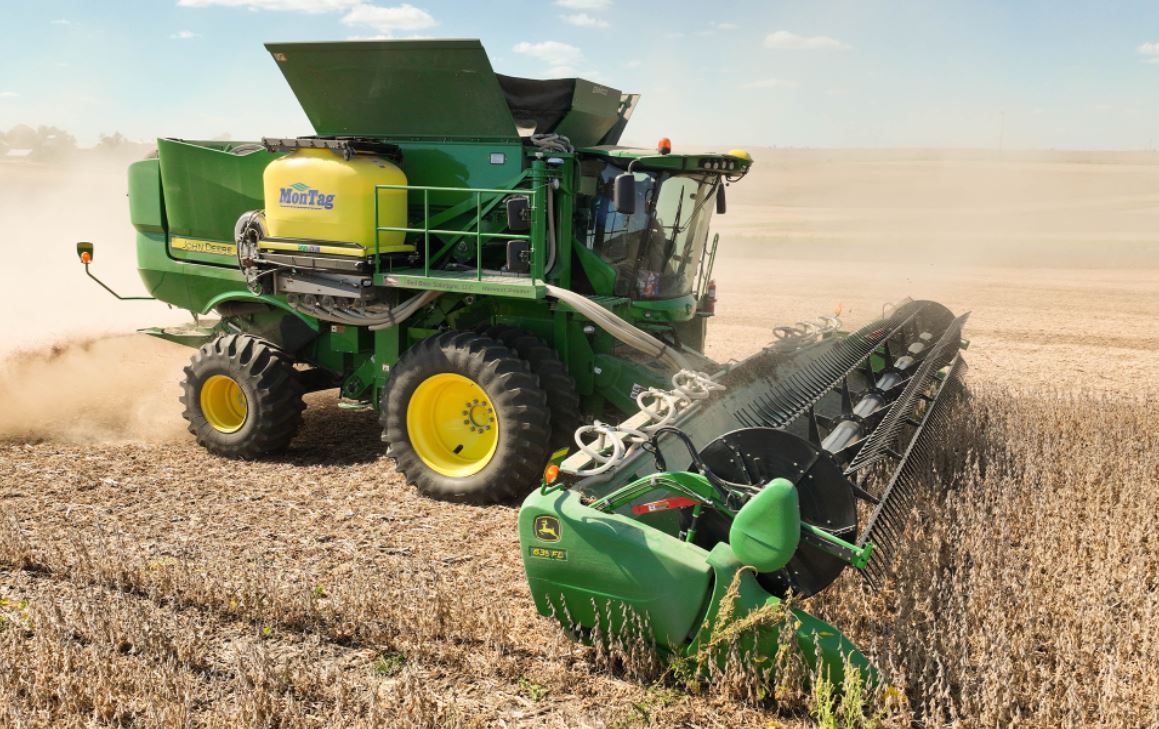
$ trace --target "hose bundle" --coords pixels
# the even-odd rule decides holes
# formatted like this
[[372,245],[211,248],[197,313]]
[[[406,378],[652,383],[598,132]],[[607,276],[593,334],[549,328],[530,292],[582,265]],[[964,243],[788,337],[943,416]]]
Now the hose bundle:
[[637,394],[636,401],[641,413],[649,422],[632,428],[624,424],[614,425],[596,421],[591,425],[580,426],[573,437],[580,451],[598,466],[574,471],[577,476],[590,476],[602,474],[634,455],[662,429],[670,427],[679,415],[695,402],[706,399],[714,392],[722,391],[726,388],[703,373],[682,369],[672,376],[672,390],[649,388]]
[[295,310],[316,318],[341,324],[360,326],[367,326],[373,331],[383,330],[400,324],[443,293],[436,291],[426,291],[393,307],[377,307],[361,309],[346,305],[324,301],[294,301],[289,303]]

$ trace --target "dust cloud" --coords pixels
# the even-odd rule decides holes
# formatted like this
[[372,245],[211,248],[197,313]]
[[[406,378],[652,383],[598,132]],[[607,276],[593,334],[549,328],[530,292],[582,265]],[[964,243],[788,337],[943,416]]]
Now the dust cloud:
[[973,312],[966,328],[972,376],[981,381],[1046,388],[1059,385],[1123,394],[1159,391],[1159,376],[1152,365],[1159,348],[1159,155],[1151,153],[1075,152],[1009,152],[922,150],[753,150],[754,171],[729,188],[729,211],[713,223],[721,237],[714,272],[719,300],[707,341],[707,354],[719,361],[743,358],[771,339],[771,327],[838,311],[849,328],[882,315],[882,304],[909,297],[939,301],[957,313]]
[[124,296],[147,296],[136,270],[135,233],[129,221],[126,166],[133,160],[116,157],[45,163],[0,161],[0,299],[7,318],[4,337],[0,341],[0,354],[69,338],[130,331],[147,326],[188,321],[189,315],[155,301],[120,302],[86,277],[74,250],[77,241],[92,241],[96,247],[92,272]]
[[97,245],[93,272],[123,295],[146,295],[136,272],[134,232],[128,220],[126,166],[130,160],[93,158],[47,164],[0,160],[0,299],[6,319],[0,346],[0,437],[157,441],[181,436],[183,423],[177,398],[182,365],[189,350],[132,332],[140,327],[186,322],[190,316],[158,302],[120,302],[87,278],[75,255],[76,241],[92,241]]
[[780,258],[950,264],[956,267],[1009,266],[1034,268],[1159,266],[1159,154],[1139,152],[1018,152],[934,150],[823,150],[753,149],[755,165],[749,176],[729,188],[729,212],[715,224],[725,242],[734,242],[753,254],[767,253]]
[[180,438],[184,430],[177,382],[184,353],[181,347],[141,335],[129,334],[90,339],[76,339],[59,344],[11,354],[0,363],[0,438],[31,440],[47,439],[87,442],[133,441],[156,442]]
[[[975,310],[967,331],[982,345],[977,368],[1001,376],[1017,363],[1037,372],[1045,352],[1073,373],[1088,365],[1089,353],[1077,342],[1090,337],[1092,320],[1097,320],[1104,354],[1118,358],[1116,368],[1138,368],[1143,383],[1155,377],[1138,362],[1159,335],[1159,153],[751,149],[756,164],[749,176],[729,188],[728,214],[713,220],[721,239],[715,275],[721,300],[708,340],[708,354],[721,361],[746,355],[771,340],[770,327],[840,310],[847,324],[858,324],[880,313],[881,305],[908,296],[935,299],[958,311]],[[145,294],[136,272],[134,239],[126,200],[126,159],[94,157],[53,165],[0,159],[0,300],[7,318],[0,353],[0,433],[40,437],[169,438],[181,433],[177,387],[189,350],[128,333],[141,327],[186,322],[189,315],[156,302],[118,302],[86,277],[73,252],[76,240],[96,243],[94,273],[125,295]],[[1097,312],[1075,312],[1070,304],[1077,298],[1097,305]]]

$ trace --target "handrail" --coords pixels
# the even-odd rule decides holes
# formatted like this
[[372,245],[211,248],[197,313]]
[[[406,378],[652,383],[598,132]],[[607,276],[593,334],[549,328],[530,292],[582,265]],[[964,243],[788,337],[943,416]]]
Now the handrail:
[[385,189],[418,190],[445,192],[462,192],[492,194],[510,194],[514,192],[533,192],[529,189],[495,188],[446,187],[437,186],[401,185],[395,184],[376,184],[375,188]]
[[[480,188],[385,184],[375,185],[375,238],[376,272],[381,272],[380,232],[400,232],[408,234],[424,234],[423,276],[430,276],[430,234],[449,236],[466,236],[471,234],[472,228],[457,230],[429,227],[430,215],[430,192],[470,193],[475,196],[474,236],[476,243],[476,281],[482,281],[483,270],[482,251],[483,240],[500,239],[533,241],[532,234],[502,233],[486,233],[482,231],[483,195],[499,198],[512,194],[527,194],[531,199],[533,210],[540,191],[533,188]],[[380,190],[422,191],[423,195],[423,227],[395,226],[380,226]],[[497,201],[488,204],[488,213]]]
[[[385,226],[378,228],[379,231],[388,232],[396,232],[419,233],[428,232],[436,234],[453,235],[468,233],[472,231],[452,230],[429,228],[413,228],[390,226]],[[528,234],[504,233],[481,233],[480,235],[485,238],[505,238],[513,240],[528,240],[532,237]]]

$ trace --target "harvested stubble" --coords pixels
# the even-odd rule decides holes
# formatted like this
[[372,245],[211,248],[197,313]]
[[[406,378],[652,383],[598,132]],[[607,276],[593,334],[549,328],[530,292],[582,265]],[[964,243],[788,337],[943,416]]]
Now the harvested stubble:
[[[150,466],[159,446],[97,446],[87,450],[53,443],[0,445],[0,507],[7,537],[0,543],[0,726],[286,726],[669,726],[855,725],[853,713],[827,712],[826,697],[788,692],[778,706],[767,691],[740,686],[735,675],[693,694],[672,678],[653,684],[646,671],[569,643],[529,606],[514,545],[514,510],[437,504],[418,498],[379,461],[350,464],[349,454],[333,453],[336,463],[222,464],[187,445],[163,447],[185,461],[179,473]],[[972,403],[955,418],[935,479],[951,487],[921,500],[885,590],[870,594],[852,573],[806,606],[842,628],[878,660],[909,699],[880,718],[883,726],[1142,726],[1159,724],[1159,548],[1150,521],[1159,508],[1159,438],[1147,423],[1159,402],[1039,393],[974,385]],[[344,443],[372,434],[372,419],[351,431],[349,416],[312,409],[306,438],[335,430],[331,418],[344,418]]]

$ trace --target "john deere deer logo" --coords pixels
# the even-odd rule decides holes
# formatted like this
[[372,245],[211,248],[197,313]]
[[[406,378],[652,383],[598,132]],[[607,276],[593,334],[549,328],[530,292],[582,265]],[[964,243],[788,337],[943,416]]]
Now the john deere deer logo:
[[547,542],[556,542],[560,541],[560,524],[558,519],[554,516],[543,515],[536,517],[534,523],[534,533],[537,539]]

